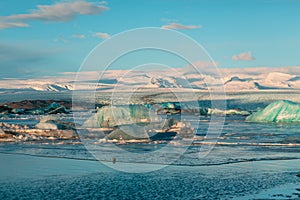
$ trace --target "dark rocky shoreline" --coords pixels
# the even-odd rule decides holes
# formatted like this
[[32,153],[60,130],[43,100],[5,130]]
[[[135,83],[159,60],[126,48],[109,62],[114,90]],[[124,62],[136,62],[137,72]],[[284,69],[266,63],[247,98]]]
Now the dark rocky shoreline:
[[0,105],[0,114],[31,114],[35,115],[42,114],[49,114],[66,113],[70,113],[70,110],[73,104],[69,101],[64,101],[44,100],[23,100],[25,101],[15,102],[10,102]]

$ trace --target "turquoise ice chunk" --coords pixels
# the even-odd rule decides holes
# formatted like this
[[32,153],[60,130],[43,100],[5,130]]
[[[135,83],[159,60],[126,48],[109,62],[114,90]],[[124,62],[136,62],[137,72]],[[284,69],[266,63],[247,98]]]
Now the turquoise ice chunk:
[[264,109],[256,112],[246,118],[246,121],[255,122],[270,122],[285,123],[300,122],[300,104],[291,101],[285,100],[279,100],[281,101],[276,101],[270,104]]

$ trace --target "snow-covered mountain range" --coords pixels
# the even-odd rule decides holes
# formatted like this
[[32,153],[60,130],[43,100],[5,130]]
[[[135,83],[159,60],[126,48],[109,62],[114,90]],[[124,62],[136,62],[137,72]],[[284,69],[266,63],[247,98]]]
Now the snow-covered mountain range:
[[169,71],[143,71],[115,70],[108,71],[102,74],[99,80],[99,72],[80,72],[80,81],[76,80],[76,73],[68,72],[56,77],[44,77],[33,79],[4,79],[0,80],[0,91],[13,90],[51,91],[58,92],[74,90],[88,90],[92,89],[103,90],[118,90],[142,88],[147,89],[153,89],[168,88],[185,90],[184,89],[206,90],[220,87],[220,84],[223,85],[226,91],[243,91],[276,90],[300,90],[300,66],[293,67],[271,68],[219,68],[219,74],[208,69],[202,74],[193,72],[189,72],[184,68],[177,69]]

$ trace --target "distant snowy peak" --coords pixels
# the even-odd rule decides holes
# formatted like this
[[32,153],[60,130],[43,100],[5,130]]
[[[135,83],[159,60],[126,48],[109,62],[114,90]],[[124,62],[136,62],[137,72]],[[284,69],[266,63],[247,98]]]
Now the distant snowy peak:
[[207,90],[219,88],[223,85],[226,91],[277,90],[300,90],[300,67],[291,67],[289,68],[245,68],[241,69],[227,68],[220,68],[220,73],[222,76],[211,73],[207,74],[203,74],[191,72],[187,73],[186,70],[167,71],[135,71],[121,70],[107,71],[101,79],[97,81],[97,77],[89,75],[97,73],[88,72],[88,76],[82,78],[81,81],[74,84],[75,77],[67,74],[65,76],[55,77],[44,77],[37,79],[6,79],[0,80],[0,91],[2,92],[16,90],[23,90],[48,91],[59,92],[77,90],[119,90],[137,88],[153,89],[176,88],[183,90],[188,89]]
[[224,82],[226,83],[224,83],[225,85],[231,82],[249,82],[253,80],[253,78],[240,78],[237,76],[232,76],[234,77],[230,77],[230,79]]
[[48,85],[47,90],[48,91],[60,91],[73,90],[73,85],[56,84],[55,84],[50,84],[52,85]]
[[177,80],[171,77],[161,78],[163,77],[152,77],[150,80],[150,85],[157,86],[159,88],[182,88],[182,85],[180,84],[180,80]]
[[37,91],[50,91],[59,92],[64,91],[73,90],[73,85],[71,84],[46,84],[44,85],[31,86],[28,88],[30,88]]

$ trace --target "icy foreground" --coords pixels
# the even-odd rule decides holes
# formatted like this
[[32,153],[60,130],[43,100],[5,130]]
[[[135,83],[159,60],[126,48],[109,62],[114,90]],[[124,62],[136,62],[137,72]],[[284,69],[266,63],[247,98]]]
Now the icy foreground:
[[[8,164],[4,163],[1,166],[1,172],[0,199],[11,199],[8,197],[14,197],[17,199],[115,199],[244,199],[299,199],[299,192],[295,189],[299,182],[299,178],[295,176],[296,173],[292,171],[290,166],[296,166],[300,161],[275,161],[271,163],[252,163],[250,168],[248,163],[235,164],[225,166],[171,167],[150,173],[138,174],[115,172],[104,167],[96,162],[67,159],[54,159],[24,156],[18,155],[10,155],[0,154],[1,160],[8,161]],[[278,190],[269,192],[268,196],[248,196],[268,189],[276,188]],[[290,190],[284,193],[275,186],[285,185],[287,181],[290,185]],[[270,164],[277,166],[279,164],[284,166],[284,172],[277,169],[270,169]],[[38,170],[32,170],[32,163],[38,166]],[[16,167],[9,165],[10,161],[16,163]],[[13,180],[9,179],[11,176]]]
[[300,122],[300,104],[292,102],[293,101],[284,100],[280,100],[282,101],[277,101],[272,103],[269,105],[264,109],[257,112],[247,117],[246,121],[257,122],[281,122],[285,123],[294,122]]

